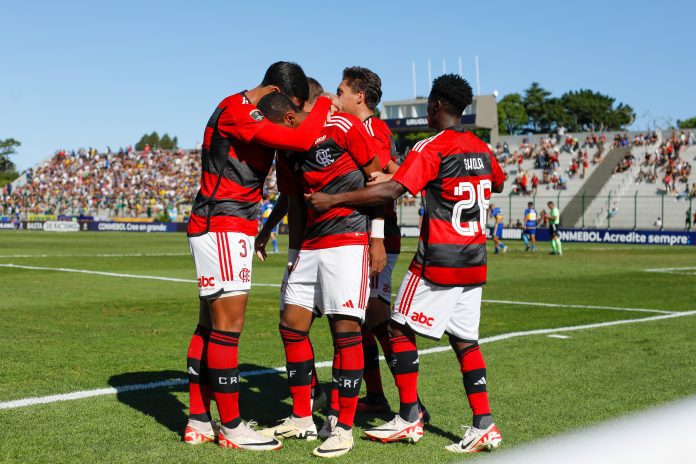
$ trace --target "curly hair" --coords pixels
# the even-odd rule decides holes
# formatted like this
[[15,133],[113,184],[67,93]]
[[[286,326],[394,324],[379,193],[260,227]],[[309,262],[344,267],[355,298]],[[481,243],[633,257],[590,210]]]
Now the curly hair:
[[459,75],[453,74],[446,74],[440,76],[434,80],[429,98],[439,100],[445,107],[446,111],[450,114],[459,116],[463,113],[465,108],[471,104],[473,100],[473,92],[469,83]]

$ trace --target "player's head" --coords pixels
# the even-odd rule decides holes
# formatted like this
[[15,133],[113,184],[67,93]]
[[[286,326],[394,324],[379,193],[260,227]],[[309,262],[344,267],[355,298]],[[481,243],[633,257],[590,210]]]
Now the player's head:
[[279,92],[285,94],[290,97],[296,106],[301,107],[308,98],[309,94],[309,85],[305,73],[299,65],[293,62],[279,61],[271,65],[267,70],[261,83],[266,93]]
[[345,68],[343,72],[342,80],[337,89],[337,95],[343,106],[343,111],[356,116],[361,108],[365,108],[374,113],[382,97],[381,80],[377,74],[366,68],[354,66]]
[[533,208],[534,206],[533,202],[528,202],[528,208]]
[[304,111],[297,107],[293,101],[285,94],[276,92],[265,95],[258,103],[257,107],[269,121],[289,127],[295,127],[303,121],[306,115]]
[[428,100],[427,114],[429,127],[439,130],[445,128],[441,124],[449,124],[442,121],[446,118],[449,122],[453,118],[460,118],[465,108],[471,104],[473,100],[473,94],[472,89],[468,82],[460,76],[455,74],[446,74],[434,79]]
[[489,205],[489,209],[491,210],[495,209],[495,204],[491,203]]
[[550,208],[554,208],[554,202],[550,201],[547,204],[548,207]]
[[320,83],[315,79],[311,77],[308,77],[309,90],[309,94],[308,98],[303,107],[304,111],[309,112],[312,110],[315,103],[319,96],[324,93],[324,90]]

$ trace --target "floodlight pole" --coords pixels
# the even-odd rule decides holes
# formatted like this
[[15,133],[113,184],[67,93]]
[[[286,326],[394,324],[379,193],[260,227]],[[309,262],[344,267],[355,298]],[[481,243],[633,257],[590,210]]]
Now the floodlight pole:
[[431,61],[429,58],[427,62],[428,66],[428,89],[430,90],[432,87],[432,68]]
[[413,99],[417,98],[417,94],[416,75],[416,62],[412,60],[412,69],[413,89]]
[[480,81],[479,64],[479,60],[478,56],[475,56],[475,68],[476,72],[477,90],[477,95],[481,95],[480,86]]

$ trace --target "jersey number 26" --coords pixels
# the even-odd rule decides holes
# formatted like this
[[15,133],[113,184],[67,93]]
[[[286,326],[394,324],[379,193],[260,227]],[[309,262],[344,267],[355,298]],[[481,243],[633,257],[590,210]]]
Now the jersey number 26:
[[[452,223],[453,228],[462,236],[475,236],[479,229],[479,224],[482,229],[486,221],[486,215],[490,202],[490,197],[492,186],[492,182],[487,179],[483,179],[476,185],[470,182],[460,182],[454,189],[454,196],[465,196],[467,198],[458,202],[453,206]],[[480,216],[478,222],[474,221],[470,221],[465,223],[461,221],[462,214],[474,207],[478,203]],[[486,196],[486,190],[488,190],[488,199]]]

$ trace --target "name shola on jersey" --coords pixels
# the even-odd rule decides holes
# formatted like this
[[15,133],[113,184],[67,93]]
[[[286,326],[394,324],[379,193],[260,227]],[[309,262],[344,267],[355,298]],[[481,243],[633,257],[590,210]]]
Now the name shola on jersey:
[[486,281],[487,270],[486,239],[486,216],[492,190],[503,185],[504,177],[502,170],[486,144],[470,132],[447,129],[416,144],[392,178],[414,195],[424,190],[426,205],[417,252],[410,266],[412,272],[435,284],[444,286],[483,285]]
[[[396,148],[391,131],[385,122],[378,118],[372,116],[364,121],[364,125],[368,134],[372,137],[373,146],[379,160],[380,168],[384,169],[390,161],[396,162]],[[384,240],[385,252],[392,254],[396,254],[400,253],[401,239],[401,235],[396,212],[396,202],[392,202],[385,205],[385,227],[384,232],[385,236]]]
[[[369,136],[360,120],[346,113],[336,113],[328,120],[312,149],[305,153],[279,152],[277,167],[278,171],[278,186],[280,191],[286,194],[297,194],[300,186],[304,193],[324,192],[329,194],[352,191],[362,188],[365,184],[365,176],[360,168],[370,163],[373,157],[373,149]],[[357,209],[348,207],[342,207],[331,209],[321,214],[309,208],[307,212],[307,220],[301,249],[313,249],[328,248],[345,245],[366,245],[368,241],[369,220],[367,215]],[[293,184],[292,177],[299,179],[299,183]]]

